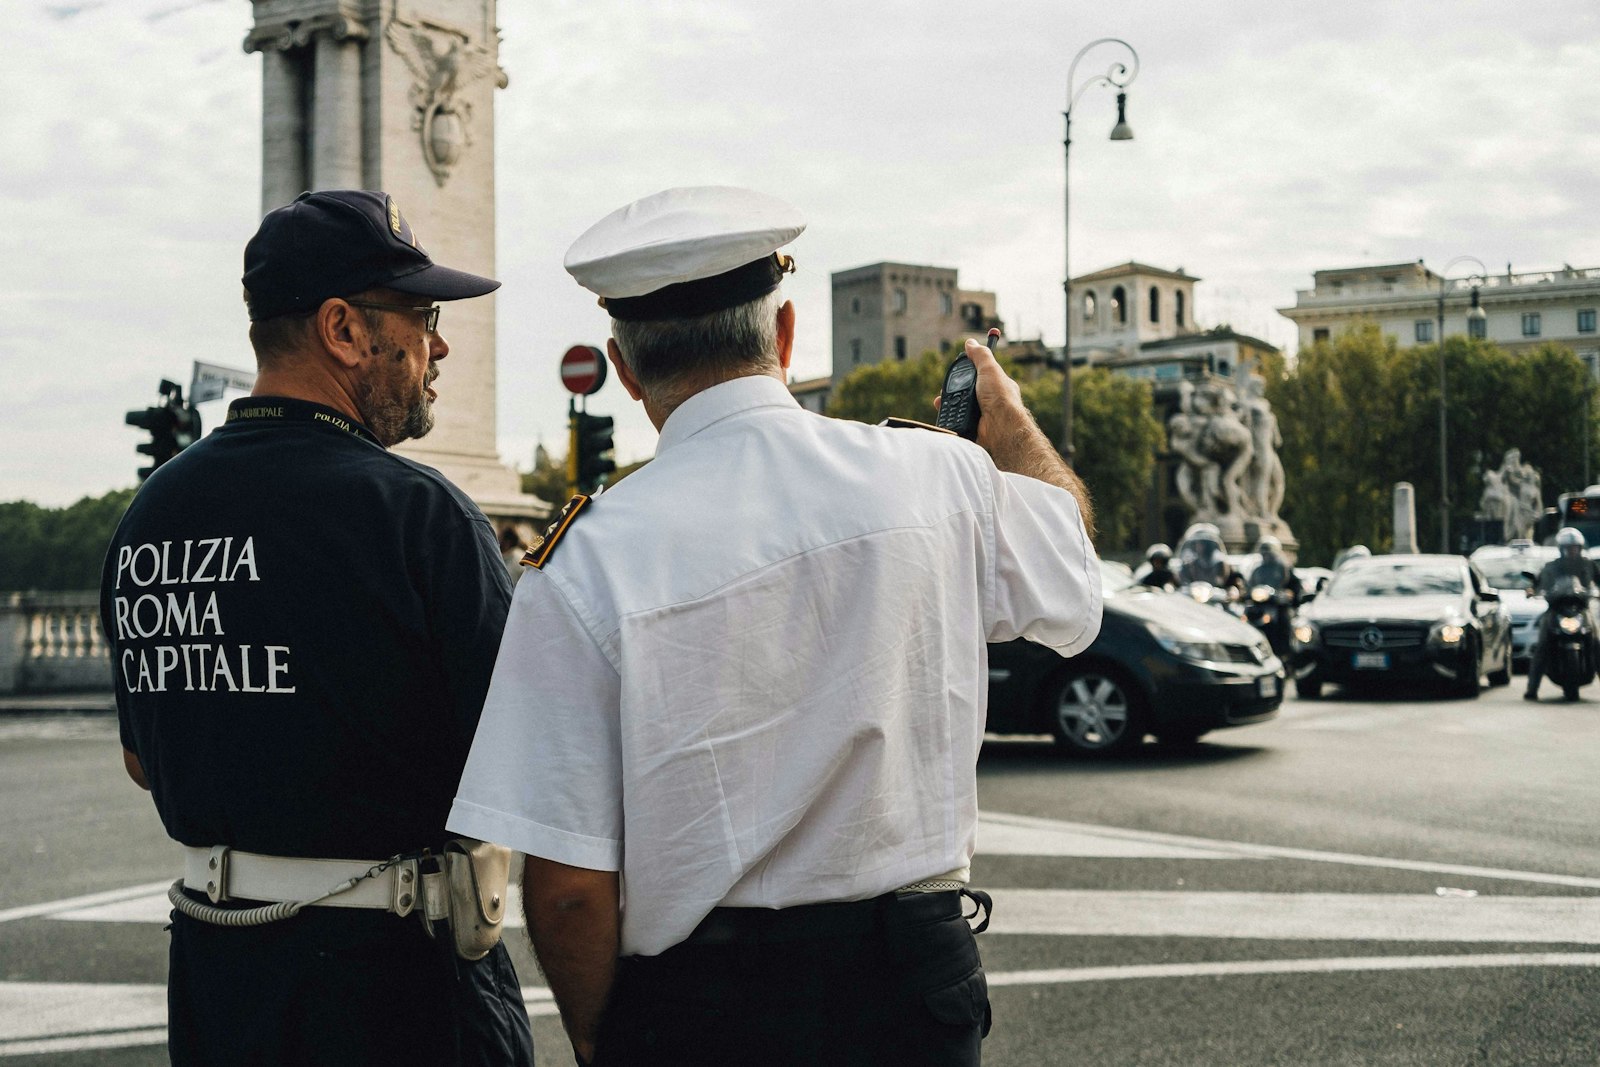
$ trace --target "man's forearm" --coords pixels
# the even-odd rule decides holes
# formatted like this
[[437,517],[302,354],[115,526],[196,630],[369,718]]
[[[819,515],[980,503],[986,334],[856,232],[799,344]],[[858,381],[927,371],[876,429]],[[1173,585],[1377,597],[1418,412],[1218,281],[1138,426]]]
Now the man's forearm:
[[1092,540],[1095,532],[1093,505],[1087,488],[1081,479],[1064,461],[1034,421],[1030,413],[1020,405],[1016,408],[994,413],[994,425],[983,427],[991,432],[980,437],[979,443],[989,451],[997,467],[1001,470],[1047,482],[1066,490],[1076,498],[1086,530]]
[[619,945],[620,917],[616,875],[596,872],[581,885],[573,885],[561,876],[572,869],[530,858],[524,866],[523,895],[526,923],[538,962],[549,985],[574,1048],[586,1060],[592,1058],[600,1021],[611,991]]

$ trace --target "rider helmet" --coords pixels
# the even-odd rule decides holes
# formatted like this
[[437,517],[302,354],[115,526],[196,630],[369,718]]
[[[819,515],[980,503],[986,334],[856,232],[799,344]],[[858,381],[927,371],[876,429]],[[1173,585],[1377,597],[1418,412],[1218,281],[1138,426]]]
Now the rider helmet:
[[1260,538],[1257,545],[1257,551],[1265,558],[1269,553],[1274,554],[1281,553],[1282,549],[1281,541],[1273,535],[1265,535]]
[[1150,546],[1146,555],[1147,561],[1154,565],[1159,561],[1163,563],[1170,561],[1172,554],[1171,548],[1166,543],[1157,543]]
[[1560,554],[1564,558],[1570,560],[1582,559],[1586,545],[1584,536],[1578,529],[1570,527],[1565,527],[1558,531],[1554,540]]

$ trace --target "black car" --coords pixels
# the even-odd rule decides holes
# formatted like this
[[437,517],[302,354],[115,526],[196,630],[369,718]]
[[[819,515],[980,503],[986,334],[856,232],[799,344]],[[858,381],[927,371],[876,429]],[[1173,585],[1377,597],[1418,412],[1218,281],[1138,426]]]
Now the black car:
[[1117,564],[1101,563],[1105,610],[1100,635],[1086,651],[1068,660],[1026,639],[990,645],[988,730],[995,733],[1054,734],[1063,752],[1100,757],[1138,746],[1149,733],[1165,743],[1189,743],[1211,730],[1268,720],[1276,715],[1283,697],[1285,670],[1262,635],[1221,608],[1199,604],[1185,594],[1152,591],[1132,584],[1131,572]]
[[1494,685],[1509,684],[1512,663],[1511,618],[1499,596],[1476,566],[1459,555],[1380,555],[1347,563],[1336,572],[1324,590],[1302,606],[1294,622],[1291,667],[1299,697],[1317,698],[1325,683],[1347,684],[1383,680],[1443,682],[1455,697],[1477,697],[1483,675]]

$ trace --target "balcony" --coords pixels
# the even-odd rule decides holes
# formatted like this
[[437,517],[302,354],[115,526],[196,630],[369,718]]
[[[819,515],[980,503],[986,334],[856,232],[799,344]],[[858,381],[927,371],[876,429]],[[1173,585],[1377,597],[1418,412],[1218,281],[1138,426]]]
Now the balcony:
[[0,694],[22,694],[97,691],[110,693],[113,683],[108,647],[99,623],[99,597],[96,591],[78,592],[0,594]]

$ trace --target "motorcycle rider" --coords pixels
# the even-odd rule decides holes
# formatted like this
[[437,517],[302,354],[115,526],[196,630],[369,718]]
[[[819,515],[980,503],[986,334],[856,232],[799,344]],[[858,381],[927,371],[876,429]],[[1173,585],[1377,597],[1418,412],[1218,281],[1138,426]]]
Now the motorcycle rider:
[[1179,586],[1178,578],[1170,566],[1172,551],[1170,547],[1164,543],[1158,543],[1150,546],[1146,558],[1151,570],[1138,580],[1140,584],[1151,588],[1165,590],[1174,590]]
[[1283,553],[1281,541],[1273,535],[1265,535],[1258,541],[1257,550],[1262,560],[1250,573],[1247,583],[1248,587],[1265,586],[1288,594],[1291,606],[1298,603],[1303,593],[1303,586],[1294,570]]
[[[1585,554],[1586,543],[1583,534],[1575,528],[1565,527],[1558,531],[1554,539],[1559,555],[1543,566],[1538,577],[1536,593],[1548,601],[1561,585],[1576,578],[1592,597],[1600,580],[1600,573],[1594,561]],[[1555,614],[1548,610],[1540,618],[1538,639],[1533,649],[1528,675],[1528,685],[1523,698],[1535,702],[1545,669],[1545,656],[1549,637],[1556,620]],[[1592,634],[1595,630],[1592,606],[1589,610]]]
[[1197,582],[1206,582],[1221,588],[1237,587],[1240,583],[1239,577],[1225,558],[1220,532],[1213,523],[1196,523],[1187,530],[1178,548],[1180,563],[1177,576],[1181,587]]

